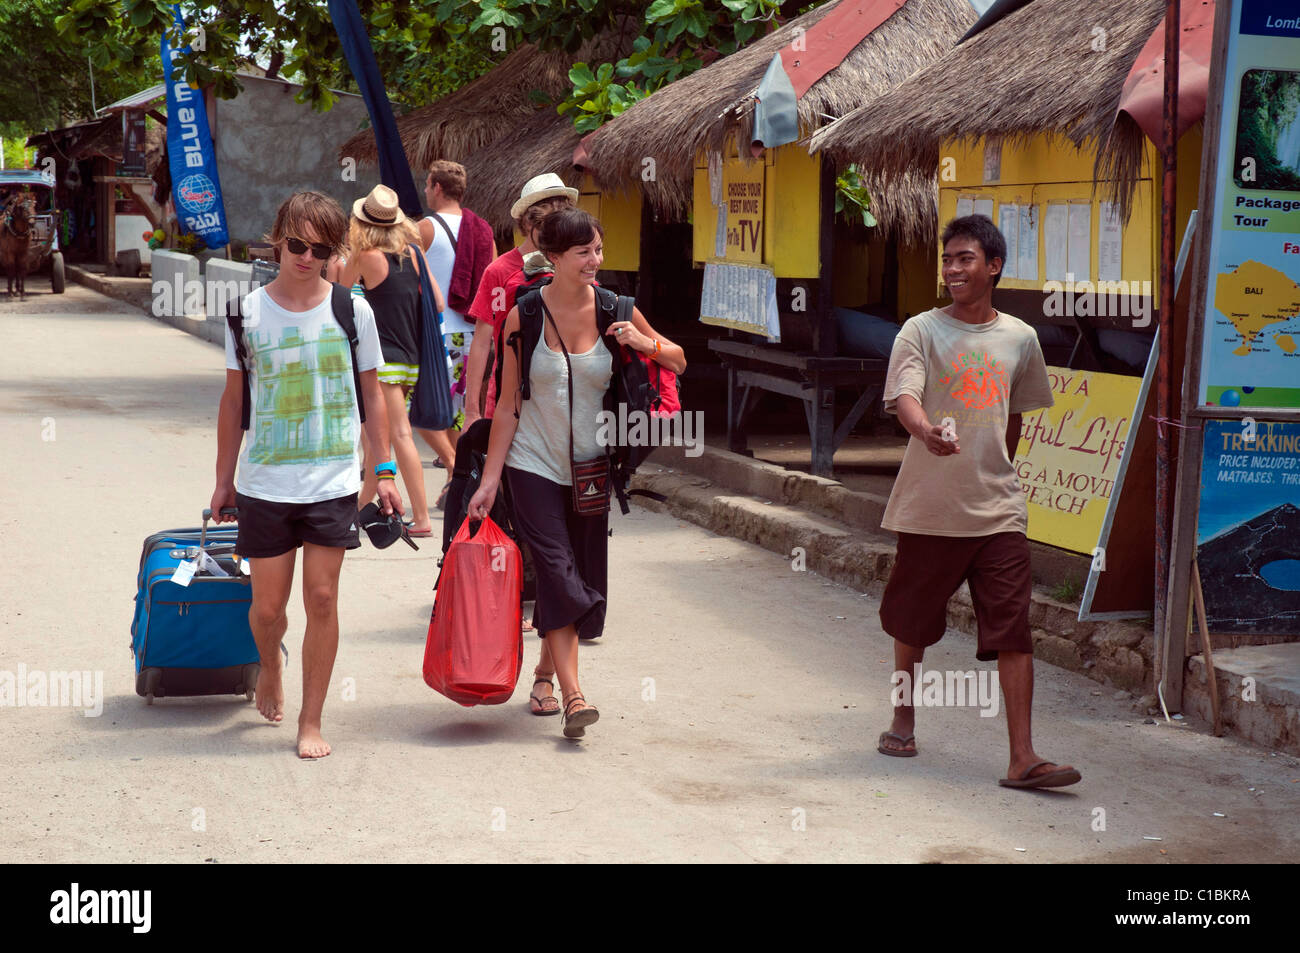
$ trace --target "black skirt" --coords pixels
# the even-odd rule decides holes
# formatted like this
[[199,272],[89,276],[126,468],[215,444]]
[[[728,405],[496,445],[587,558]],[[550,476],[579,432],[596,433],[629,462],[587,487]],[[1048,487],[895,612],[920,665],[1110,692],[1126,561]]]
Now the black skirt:
[[608,557],[608,513],[597,517],[576,515],[573,510],[571,488],[526,471],[507,467],[506,472],[516,530],[530,551],[537,578],[537,590],[532,621],[540,636],[574,623],[580,639],[592,639],[602,636],[606,609]]

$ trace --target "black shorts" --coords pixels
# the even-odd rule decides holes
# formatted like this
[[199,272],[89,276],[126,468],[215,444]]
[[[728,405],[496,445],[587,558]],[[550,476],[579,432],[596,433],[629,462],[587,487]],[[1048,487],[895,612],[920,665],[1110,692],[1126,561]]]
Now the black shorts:
[[357,518],[357,493],[335,499],[310,503],[287,503],[268,501],[236,493],[236,502],[239,510],[236,552],[244,558],[268,558],[278,556],[298,548],[304,543],[334,548],[354,549],[360,546]]
[[1029,545],[1024,533],[1011,531],[980,537],[951,537],[899,533],[896,560],[881,602],[880,614],[883,630],[898,641],[919,649],[938,643],[947,629],[947,602],[963,581],[968,581],[977,623],[977,660],[994,661],[1000,651],[1033,653],[1029,614],[1032,586]]

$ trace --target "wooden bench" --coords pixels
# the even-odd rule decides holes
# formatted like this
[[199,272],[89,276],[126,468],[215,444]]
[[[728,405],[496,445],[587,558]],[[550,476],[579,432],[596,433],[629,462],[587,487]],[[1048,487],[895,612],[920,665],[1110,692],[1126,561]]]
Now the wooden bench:
[[[814,475],[828,477],[832,474],[834,454],[883,389],[888,361],[880,359],[817,355],[776,345],[754,344],[732,339],[709,340],[709,348],[718,355],[727,372],[727,438],[730,451],[749,455],[746,421],[765,391],[797,398],[803,402],[811,440],[811,471]],[[838,385],[860,390],[855,402],[836,427],[835,420],[835,389]]]

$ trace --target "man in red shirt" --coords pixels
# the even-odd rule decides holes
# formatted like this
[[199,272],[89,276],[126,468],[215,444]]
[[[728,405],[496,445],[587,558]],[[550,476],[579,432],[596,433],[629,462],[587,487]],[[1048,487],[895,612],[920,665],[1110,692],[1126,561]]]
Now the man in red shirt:
[[[525,240],[520,246],[499,256],[484,271],[468,313],[473,320],[491,325],[494,360],[499,359],[502,343],[500,339],[501,328],[513,302],[513,290],[525,282],[523,256],[537,250],[534,236],[546,215],[553,211],[574,206],[579,194],[577,190],[566,186],[557,174],[547,173],[530,179],[523,187],[520,198],[511,208],[511,213]],[[466,395],[464,432],[479,417],[480,389],[488,364],[489,346],[487,333],[477,333],[472,338],[466,373]],[[495,378],[489,380],[485,409],[482,415],[491,420],[496,406]]]

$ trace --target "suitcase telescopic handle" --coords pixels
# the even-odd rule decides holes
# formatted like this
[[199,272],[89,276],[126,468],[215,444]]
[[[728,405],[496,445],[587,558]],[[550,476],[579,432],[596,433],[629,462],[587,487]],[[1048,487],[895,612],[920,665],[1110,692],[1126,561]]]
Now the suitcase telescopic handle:
[[[209,508],[204,508],[202,512],[202,524],[199,549],[205,549],[206,537],[207,525],[212,516],[212,510]],[[219,511],[222,516],[238,516],[238,511],[237,507],[224,507]]]

